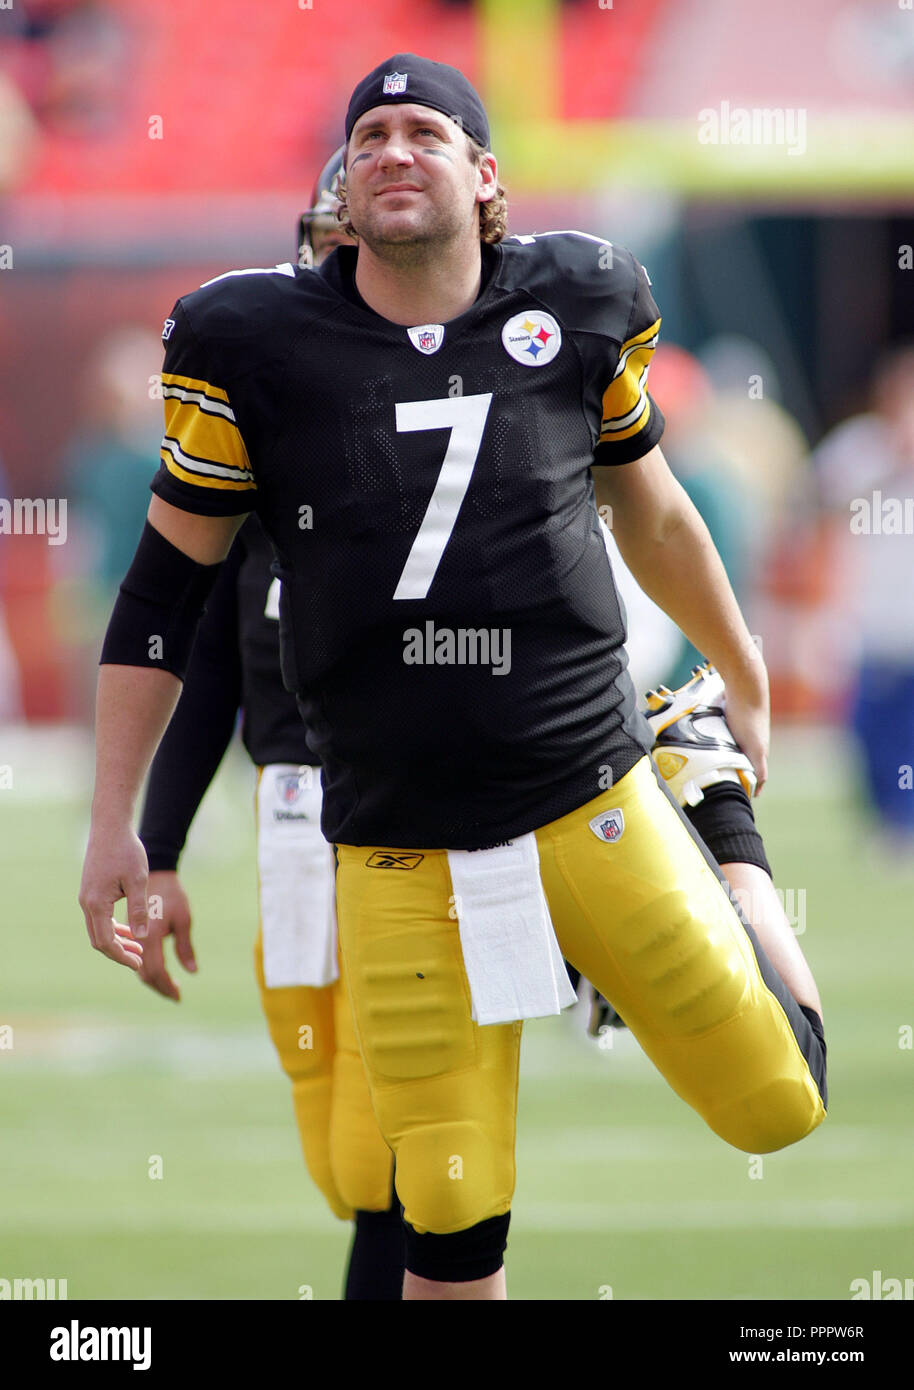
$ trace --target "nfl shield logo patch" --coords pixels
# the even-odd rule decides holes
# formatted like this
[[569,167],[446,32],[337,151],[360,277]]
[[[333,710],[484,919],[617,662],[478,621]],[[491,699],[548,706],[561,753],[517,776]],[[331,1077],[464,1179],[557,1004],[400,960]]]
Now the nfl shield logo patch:
[[383,95],[399,94],[405,91],[407,87],[408,78],[408,74],[404,73],[392,73],[384,76],[382,90]]
[[621,808],[615,808],[608,811],[603,812],[591,820],[588,825],[597,838],[605,842],[614,843],[620,839],[624,831],[624,816]]
[[410,340],[415,348],[422,353],[428,355],[435,353],[440,347],[443,341],[445,330],[444,324],[427,324],[419,326],[408,328],[407,332]]
[[302,774],[297,772],[292,774],[283,774],[278,777],[277,783],[281,798],[284,804],[292,806],[298,801],[303,789],[302,782]]

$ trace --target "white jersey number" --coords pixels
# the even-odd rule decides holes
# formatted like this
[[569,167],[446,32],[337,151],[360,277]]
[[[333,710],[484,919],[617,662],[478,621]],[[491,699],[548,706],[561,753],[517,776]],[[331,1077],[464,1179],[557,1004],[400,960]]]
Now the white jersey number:
[[268,619],[279,621],[280,615],[280,581],[278,577],[273,577],[267,592],[264,611],[264,616]]
[[398,433],[449,428],[451,433],[443,464],[425,514],[411,548],[394,594],[394,599],[424,599],[427,595],[454,527],[476,463],[493,394],[487,393],[396,404],[396,425]]

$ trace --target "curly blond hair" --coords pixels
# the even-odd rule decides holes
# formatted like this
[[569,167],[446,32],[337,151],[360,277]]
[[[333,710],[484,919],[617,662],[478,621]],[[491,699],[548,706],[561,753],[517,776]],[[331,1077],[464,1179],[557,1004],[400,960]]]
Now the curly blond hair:
[[[496,194],[490,201],[479,204],[480,228],[480,239],[485,244],[495,244],[501,241],[507,234],[508,209],[505,189],[499,180],[496,184]],[[486,151],[484,147],[468,135],[468,144],[473,161],[478,168]]]
[[[487,202],[479,204],[480,239],[485,244],[496,244],[506,236],[508,211],[505,188],[498,181],[495,196]],[[336,217],[342,229],[355,240],[358,236],[351,223],[346,199],[345,160],[343,170],[335,181],[333,192],[338,202]],[[477,169],[487,151],[482,145],[467,134],[468,153]]]

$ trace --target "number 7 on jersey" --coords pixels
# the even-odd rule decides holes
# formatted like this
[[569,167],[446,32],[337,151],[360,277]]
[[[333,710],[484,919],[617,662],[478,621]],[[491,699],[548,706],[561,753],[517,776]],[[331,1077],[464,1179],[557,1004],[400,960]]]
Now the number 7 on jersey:
[[398,433],[449,428],[451,433],[443,463],[426,511],[411,548],[394,594],[393,599],[422,599],[426,597],[452,532],[476,463],[492,398],[492,393],[400,403],[396,404],[396,427]]

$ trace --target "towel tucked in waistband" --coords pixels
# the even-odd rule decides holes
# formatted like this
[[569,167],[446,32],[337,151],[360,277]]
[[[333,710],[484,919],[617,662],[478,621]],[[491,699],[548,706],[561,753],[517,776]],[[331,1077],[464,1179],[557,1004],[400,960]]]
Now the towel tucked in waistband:
[[480,1024],[494,1024],[556,1014],[576,1001],[554,932],[541,881],[536,835],[531,832],[503,845],[472,851],[447,851],[464,962],[472,999],[474,1020]]
[[334,864],[331,846],[324,839],[320,828],[321,798],[320,775],[316,769],[288,764],[271,764],[262,769],[257,788],[257,842],[259,893],[265,982],[268,988],[329,985],[338,978]]

